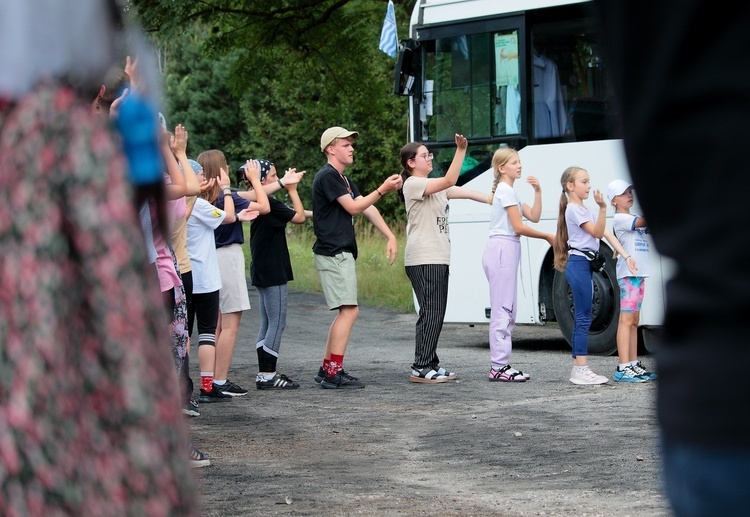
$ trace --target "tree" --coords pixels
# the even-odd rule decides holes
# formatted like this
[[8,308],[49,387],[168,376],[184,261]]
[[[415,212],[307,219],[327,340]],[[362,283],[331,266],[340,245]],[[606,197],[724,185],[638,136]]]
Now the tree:
[[[406,141],[406,99],[392,94],[394,60],[377,49],[387,2],[379,0],[285,0],[278,2],[207,0],[200,2],[173,2],[169,0],[139,0],[133,2],[146,28],[175,54],[189,51],[191,47],[182,41],[200,36],[200,56],[167,61],[167,84],[168,106],[204,127],[207,122],[218,123],[201,143],[211,145],[239,158],[263,157],[275,162],[280,173],[290,166],[308,170],[310,176],[325,162],[319,147],[320,134],[329,126],[340,125],[360,132],[355,163],[350,170],[361,191],[366,193],[378,186],[387,175],[399,172],[398,151]],[[403,210],[395,196],[388,196],[377,205],[388,220],[403,219]],[[414,1],[397,5],[397,20],[406,21]],[[307,179],[300,188],[302,198],[309,207],[309,191],[312,181]],[[197,71],[196,67],[211,71],[210,75]],[[217,117],[207,111],[214,111],[223,115]],[[183,95],[187,100],[170,98]],[[241,117],[239,127],[234,115]]]

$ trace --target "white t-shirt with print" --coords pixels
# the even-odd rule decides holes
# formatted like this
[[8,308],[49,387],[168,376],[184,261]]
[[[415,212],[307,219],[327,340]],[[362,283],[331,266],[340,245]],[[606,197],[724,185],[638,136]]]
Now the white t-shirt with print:
[[214,292],[221,288],[221,280],[216,252],[214,234],[213,230],[221,224],[225,217],[225,212],[214,206],[204,199],[199,197],[196,201],[187,223],[187,247],[192,267],[193,293],[197,294]]
[[451,251],[448,219],[449,213],[448,193],[453,187],[425,196],[424,193],[429,179],[411,176],[404,182],[402,191],[405,199],[407,218],[407,240],[404,258],[405,266],[432,264],[450,264],[450,255]]
[[[638,269],[637,274],[638,277],[649,277],[650,245],[649,241],[646,235],[646,228],[635,228],[637,215],[626,213],[615,213],[613,220],[613,232],[615,236],[619,241],[628,254],[634,258]],[[624,257],[618,256],[616,268],[617,278],[622,278],[630,276],[634,276],[627,267]]]

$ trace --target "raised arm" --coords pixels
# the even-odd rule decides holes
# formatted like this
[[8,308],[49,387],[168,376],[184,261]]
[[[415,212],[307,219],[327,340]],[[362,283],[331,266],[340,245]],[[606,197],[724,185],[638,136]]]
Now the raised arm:
[[225,217],[221,223],[222,225],[234,223],[236,220],[234,202],[232,196],[230,180],[226,170],[222,166],[220,169],[219,184],[224,200],[224,207]]
[[604,236],[604,232],[606,229],[606,210],[607,206],[605,202],[602,193],[598,190],[594,190],[594,198],[599,208],[599,215],[596,224],[588,221],[581,225],[582,229],[594,237],[600,239]]
[[297,191],[297,186],[296,182],[291,184],[286,184],[285,187],[288,193],[294,209],[295,213],[294,217],[291,220],[291,222],[297,224],[301,224],[306,221],[306,217],[304,207]]
[[250,204],[247,210],[254,211],[258,211],[261,215],[270,213],[270,204],[268,199],[268,195],[260,181],[260,169],[258,163],[254,160],[246,160],[245,174],[246,178],[251,184],[255,193],[255,199],[251,200]]
[[186,179],[183,173],[180,169],[169,144],[169,134],[166,130],[162,130],[160,141],[161,152],[163,160],[167,168],[167,172],[172,182],[166,186],[167,199],[173,200],[178,199],[187,195],[187,190]]
[[456,184],[465,156],[468,144],[466,138],[459,134],[455,134],[455,140],[457,148],[450,166],[448,170],[444,176],[440,178],[432,178],[428,181],[423,195],[427,196],[446,189]]
[[198,196],[201,192],[200,183],[188,160],[186,150],[188,139],[188,133],[182,125],[176,125],[174,136],[170,136],[170,146],[174,155],[180,166],[184,175],[186,184],[186,196]]
[[533,176],[528,176],[527,181],[533,188],[535,192],[533,205],[530,207],[525,203],[522,205],[523,215],[528,220],[535,223],[539,222],[541,216],[542,204],[541,189],[537,178]]

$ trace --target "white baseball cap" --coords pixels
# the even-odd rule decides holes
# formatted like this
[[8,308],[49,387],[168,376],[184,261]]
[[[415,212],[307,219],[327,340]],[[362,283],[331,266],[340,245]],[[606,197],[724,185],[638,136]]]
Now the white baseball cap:
[[628,182],[621,179],[617,179],[609,183],[607,191],[607,198],[610,204],[611,204],[614,197],[623,194],[627,189],[632,187],[632,184]]

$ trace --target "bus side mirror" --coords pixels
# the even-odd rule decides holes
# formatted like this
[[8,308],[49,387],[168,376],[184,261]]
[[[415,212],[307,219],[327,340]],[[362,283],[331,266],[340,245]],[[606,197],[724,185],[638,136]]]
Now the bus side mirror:
[[394,94],[402,96],[408,96],[412,95],[415,82],[413,56],[413,50],[405,45],[399,52],[394,74]]

